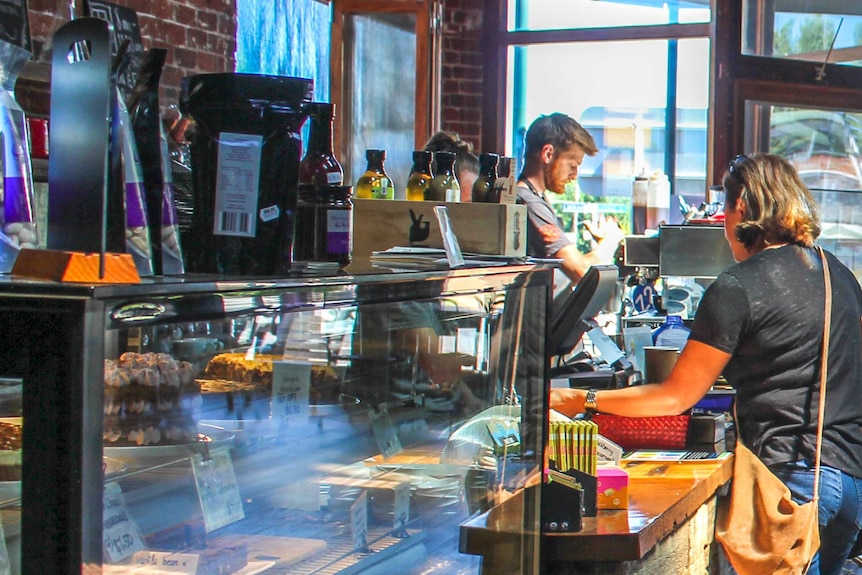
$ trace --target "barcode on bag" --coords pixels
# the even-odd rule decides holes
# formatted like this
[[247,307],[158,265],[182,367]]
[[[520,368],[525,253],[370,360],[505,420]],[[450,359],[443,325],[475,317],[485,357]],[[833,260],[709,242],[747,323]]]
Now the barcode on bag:
[[249,213],[245,212],[233,212],[223,211],[218,213],[216,232],[217,234],[228,235],[249,236],[253,235],[251,228],[251,218]]

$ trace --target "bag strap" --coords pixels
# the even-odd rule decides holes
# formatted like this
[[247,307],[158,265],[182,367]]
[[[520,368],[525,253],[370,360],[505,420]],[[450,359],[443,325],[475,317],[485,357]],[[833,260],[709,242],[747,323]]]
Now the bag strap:
[[824,278],[825,302],[824,329],[822,348],[822,355],[820,371],[820,393],[817,436],[816,443],[815,470],[813,498],[816,502],[819,498],[819,487],[822,441],[825,412],[825,405],[828,365],[829,342],[831,327],[831,319],[832,299],[831,276],[826,255],[822,247],[818,246],[817,248],[821,258]]

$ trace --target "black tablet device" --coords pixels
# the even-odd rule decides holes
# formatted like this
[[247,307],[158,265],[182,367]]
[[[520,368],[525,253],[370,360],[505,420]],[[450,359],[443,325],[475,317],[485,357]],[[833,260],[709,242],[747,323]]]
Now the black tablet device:
[[572,351],[586,332],[597,325],[594,319],[614,292],[619,272],[615,265],[597,265],[590,268],[575,287],[571,286],[555,289],[555,295],[552,305],[552,313],[550,330],[547,346],[548,357],[565,355]]

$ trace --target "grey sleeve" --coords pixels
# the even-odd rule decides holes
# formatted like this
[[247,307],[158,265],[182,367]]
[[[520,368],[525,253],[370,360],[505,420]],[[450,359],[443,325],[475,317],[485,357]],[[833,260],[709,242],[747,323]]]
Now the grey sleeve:
[[527,206],[528,224],[528,255],[543,258],[551,258],[562,248],[572,244],[561,228],[560,222],[553,210],[548,204],[527,188],[518,186],[518,202]]

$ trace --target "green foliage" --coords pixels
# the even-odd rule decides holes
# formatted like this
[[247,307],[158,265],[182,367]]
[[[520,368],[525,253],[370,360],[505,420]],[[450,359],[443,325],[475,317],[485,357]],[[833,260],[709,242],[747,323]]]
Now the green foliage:
[[784,23],[778,31],[777,29],[774,40],[773,54],[779,56],[785,56],[791,54],[793,41],[793,22],[788,21]]
[[811,16],[805,18],[800,26],[800,35],[797,52],[803,53],[808,52],[828,49],[835,34],[836,26],[830,21],[826,21],[820,14]]

